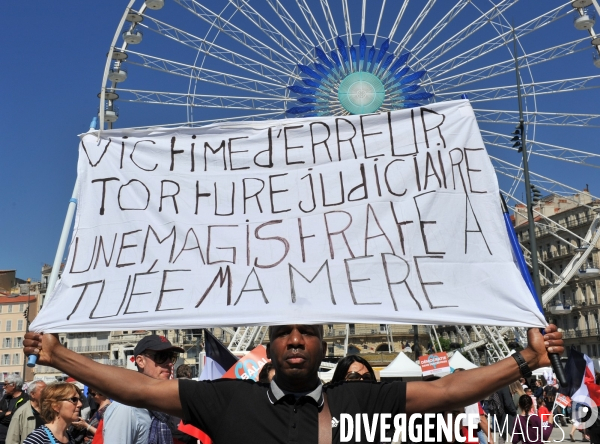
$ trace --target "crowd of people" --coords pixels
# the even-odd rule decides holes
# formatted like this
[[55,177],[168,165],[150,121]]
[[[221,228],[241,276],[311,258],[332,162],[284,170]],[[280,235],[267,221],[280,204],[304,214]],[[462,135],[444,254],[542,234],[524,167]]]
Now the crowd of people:
[[[15,374],[5,380],[5,395],[0,401],[0,443],[13,444],[73,444],[80,443],[167,444],[198,443],[197,438],[182,431],[181,424],[190,424],[217,443],[244,442],[291,442],[327,444],[340,441],[340,433],[335,424],[342,413],[352,414],[450,412],[465,412],[474,407],[481,415],[480,430],[487,430],[486,416],[478,402],[494,391],[506,390],[505,397],[512,402],[514,393],[505,386],[530,370],[549,364],[547,352],[563,352],[561,335],[554,326],[547,327],[544,337],[538,330],[530,329],[529,346],[520,353],[522,363],[511,357],[492,365],[420,382],[377,383],[375,373],[367,361],[356,355],[347,356],[338,362],[332,381],[324,386],[318,378],[318,370],[326,350],[321,326],[301,325],[270,326],[267,354],[271,362],[262,368],[259,383],[239,380],[193,381],[187,365],[174,369],[174,365],[183,350],[171,344],[165,337],[154,335],[145,336],[133,350],[137,372],[102,365],[64,348],[52,334],[27,333],[24,343],[25,354],[37,354],[39,364],[50,365],[61,370],[87,386],[87,395],[75,384],[62,382],[45,385],[41,380],[29,384],[28,393],[23,390],[23,381]],[[518,401],[522,412],[530,415],[532,401],[521,405],[522,394]],[[476,442],[477,437],[469,437],[467,442]],[[481,436],[491,443],[493,438]]]

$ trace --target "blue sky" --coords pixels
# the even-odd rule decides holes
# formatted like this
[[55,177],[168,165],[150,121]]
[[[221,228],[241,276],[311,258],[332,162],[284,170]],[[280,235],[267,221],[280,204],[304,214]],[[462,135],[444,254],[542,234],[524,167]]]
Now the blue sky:
[[[2,171],[0,178],[0,269],[16,269],[18,277],[39,279],[42,265],[53,261],[65,214],[76,176],[78,134],[86,131],[98,108],[97,94],[100,89],[106,54],[118,22],[126,5],[126,0],[105,0],[101,2],[66,0],[59,2],[27,2],[9,0],[2,3],[3,11],[0,17],[1,54],[3,62],[0,68],[3,89],[0,125],[0,164]],[[580,188],[590,183],[592,193],[598,194],[598,170],[567,165],[536,158],[531,168]],[[540,140],[597,152],[598,128],[563,129],[540,127]],[[591,63],[591,49],[537,71],[537,79],[546,80],[600,74]],[[595,88],[580,93],[540,97],[539,102],[547,111],[595,112],[598,94]],[[542,33],[535,33],[529,43],[533,52],[540,45],[549,45],[585,37],[586,33],[574,30],[571,18],[567,18]],[[506,15],[517,24],[540,13],[538,1],[523,0]],[[120,126],[138,125],[155,120],[154,110],[140,111],[120,119]],[[168,3],[162,17],[170,17],[180,7]],[[543,5],[559,6],[564,1],[550,0]],[[181,111],[179,121],[185,120],[185,114]],[[148,83],[155,74],[148,74]],[[507,105],[513,108],[514,101]],[[352,4],[361,2],[350,0]]]
[[69,0],[58,2],[26,2],[11,0],[3,3],[3,11],[0,15],[1,57],[3,61],[0,68],[3,94],[1,109],[0,132],[2,139],[0,150],[0,164],[3,170],[0,176],[0,269],[16,269],[18,277],[39,280],[43,263],[52,263],[68,203],[76,177],[76,171],[78,134],[87,130],[98,106],[96,95],[99,91],[106,52],[124,6],[122,1],[115,0],[100,2]]

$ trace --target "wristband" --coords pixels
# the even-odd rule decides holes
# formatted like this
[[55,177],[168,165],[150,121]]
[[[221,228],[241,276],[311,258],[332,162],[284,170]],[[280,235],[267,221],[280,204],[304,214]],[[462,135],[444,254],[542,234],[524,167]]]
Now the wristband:
[[515,360],[516,361],[519,368],[519,370],[521,374],[524,378],[528,378],[532,376],[532,372],[529,367],[525,360],[519,352],[517,352],[511,355]]

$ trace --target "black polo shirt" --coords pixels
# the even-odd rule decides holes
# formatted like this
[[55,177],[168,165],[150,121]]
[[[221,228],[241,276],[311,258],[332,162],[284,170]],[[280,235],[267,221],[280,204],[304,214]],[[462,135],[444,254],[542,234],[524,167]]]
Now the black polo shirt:
[[[344,382],[324,387],[320,386],[314,391],[298,398],[291,394],[284,394],[273,381],[271,385],[239,380],[194,381],[179,379],[179,392],[184,414],[183,421],[199,428],[209,435],[215,444],[244,443],[290,443],[309,444],[318,442],[318,413],[323,404],[322,389],[326,394],[333,422],[339,421],[341,412],[354,416],[360,413],[371,415],[375,413],[405,413],[406,387],[405,382],[378,383],[363,381]],[[332,429],[333,443],[340,443],[339,427],[335,424]]]

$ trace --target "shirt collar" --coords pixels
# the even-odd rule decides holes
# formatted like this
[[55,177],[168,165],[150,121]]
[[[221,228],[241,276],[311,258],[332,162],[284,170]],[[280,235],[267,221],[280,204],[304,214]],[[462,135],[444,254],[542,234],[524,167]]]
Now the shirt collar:
[[[276,383],[274,379],[270,383],[270,387],[267,393],[270,402],[273,404],[281,399],[285,396],[291,394],[295,394],[292,392],[284,392]],[[312,399],[316,402],[319,408],[323,405],[323,387],[321,382],[319,382],[319,385],[312,391],[303,395]]]

